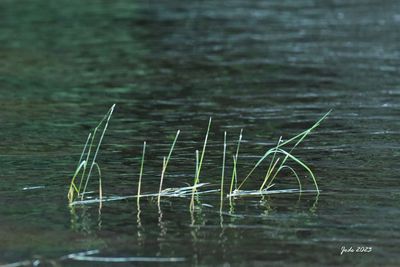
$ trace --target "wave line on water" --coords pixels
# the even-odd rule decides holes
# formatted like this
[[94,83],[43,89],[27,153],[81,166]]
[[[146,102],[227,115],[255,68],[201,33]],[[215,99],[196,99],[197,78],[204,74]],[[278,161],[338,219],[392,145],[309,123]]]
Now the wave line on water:
[[115,263],[130,262],[178,262],[185,261],[185,258],[181,257],[136,257],[132,256],[126,257],[109,257],[95,256],[91,256],[99,253],[99,250],[93,250],[89,251],[70,254],[63,257],[61,258],[65,260],[67,259],[79,261],[102,262],[111,262]]

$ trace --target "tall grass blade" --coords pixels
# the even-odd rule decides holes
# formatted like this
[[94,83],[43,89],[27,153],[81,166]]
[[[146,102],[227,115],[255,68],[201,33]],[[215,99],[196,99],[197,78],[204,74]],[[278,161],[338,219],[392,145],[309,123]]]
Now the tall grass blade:
[[[82,163],[83,158],[85,155],[86,150],[92,135],[92,133],[89,133],[88,137],[85,144],[82,152],[80,157],[78,165]],[[82,185],[84,179],[85,169],[86,171],[86,166],[85,164],[84,169],[79,183],[79,187],[78,194],[79,196],[80,189]],[[88,152],[88,156],[90,153],[91,152]],[[87,163],[88,159],[88,157],[86,160]]]
[[175,138],[173,142],[168,155],[165,163],[165,168],[164,172],[166,171],[167,167],[173,151],[179,135],[180,134],[180,130],[178,130],[176,134]]
[[234,161],[233,171],[232,174],[230,188],[230,194],[231,194],[233,190],[233,186],[235,182],[235,190],[237,187],[237,179],[238,181],[237,172],[237,163],[239,152],[241,142],[242,138],[243,129],[241,129],[239,137],[237,146],[236,153],[233,159]]
[[[276,150],[273,155],[272,160],[270,162],[266,175],[264,179],[264,181],[261,187],[260,186],[260,190],[264,190],[263,189],[266,183],[270,176],[273,169],[273,165],[275,158],[276,154]],[[276,148],[277,149],[282,139],[282,136],[281,136],[278,141]]]
[[233,167],[232,178],[230,186],[229,195],[231,195],[233,191],[234,177],[236,177],[237,173],[237,160],[235,155],[233,155]]
[[158,199],[158,205],[160,204],[161,194],[163,181],[166,171],[167,167],[173,151],[179,135],[180,134],[180,130],[178,130],[176,134],[175,138],[172,144],[168,155],[166,159],[164,156],[163,160],[163,164],[162,171],[161,175],[159,192]]
[[223,153],[223,159],[222,170],[221,179],[220,196],[220,211],[222,211],[223,206],[224,184],[225,169],[226,151],[226,136],[227,134],[225,130],[224,134],[224,138]]
[[196,160],[195,165],[196,163],[195,169],[195,173],[194,184],[192,190],[192,195],[190,205],[190,211],[193,212],[194,208],[194,199],[197,188],[197,185],[199,181],[198,177],[199,163],[199,152],[197,149],[195,153]]
[[100,167],[95,161],[94,165],[96,168],[98,172],[99,178],[99,192],[100,208],[101,206],[103,196],[102,181],[102,176]]
[[[273,164],[272,166],[267,172],[263,182],[259,190],[262,191],[264,189],[265,185],[269,179],[270,176],[273,171],[276,167],[276,166],[280,160],[280,158],[277,158],[277,159]],[[273,162],[274,158],[271,160],[271,164]],[[274,155],[275,157],[275,152]]]
[[144,161],[146,146],[146,141],[144,141],[142,154],[141,163],[139,178],[138,186],[137,197],[137,205],[139,205],[140,199],[141,189],[142,177],[143,173]]
[[73,202],[75,198],[74,195],[75,195],[74,192],[78,194],[79,196],[79,189],[76,187],[75,182],[76,179],[78,175],[82,168],[84,168],[86,165],[86,161],[82,161],[75,171],[75,172],[71,180],[70,187],[67,195],[69,202],[69,203]]
[[271,180],[268,186],[268,187],[271,186],[271,185],[273,181],[277,175],[281,171],[284,169],[288,169],[292,172],[295,177],[297,181],[299,186],[299,191],[301,195],[302,189],[302,185],[299,177],[296,171],[291,167],[287,165],[284,165],[282,166],[277,170],[276,175],[274,175],[274,176]]
[[210,116],[209,121],[209,122],[206,134],[202,151],[198,166],[196,176],[196,184],[199,183],[200,175],[201,170],[204,157],[207,144],[210,129],[211,125],[212,119]]
[[82,161],[83,158],[86,151],[86,149],[88,145],[89,141],[91,137],[91,133],[89,133],[83,149],[82,153],[81,153],[78,165],[79,166]]
[[[103,139],[109,123],[109,121],[111,117],[115,107],[115,103],[110,109],[106,115],[100,123],[96,128],[95,131],[96,132],[98,128],[106,118],[106,122],[104,127],[99,141],[97,145],[95,153],[92,160],[92,164],[91,165],[87,176],[86,179],[85,185],[81,196],[82,200],[86,191],[87,187],[91,174],[92,171],[95,164],[98,153]],[[95,136],[95,133],[93,135],[92,144]]]
[[161,176],[160,180],[159,191],[157,201],[158,205],[160,205],[160,201],[161,197],[162,188],[164,177],[166,166],[166,159],[164,156],[163,160],[163,164]]

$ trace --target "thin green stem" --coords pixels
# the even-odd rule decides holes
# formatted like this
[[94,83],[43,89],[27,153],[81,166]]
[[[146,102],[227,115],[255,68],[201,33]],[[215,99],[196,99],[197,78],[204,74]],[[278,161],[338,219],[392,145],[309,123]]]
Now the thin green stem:
[[198,166],[196,174],[196,184],[199,183],[200,175],[201,170],[204,157],[207,144],[210,128],[211,126],[212,118],[210,117],[208,126],[206,134],[202,151]]
[[[267,172],[265,176],[264,181],[259,190],[261,191],[265,185],[271,174],[273,170],[273,168],[272,164],[274,164],[274,162],[276,154],[276,149],[275,151],[273,154],[273,156],[268,168]],[[282,137],[280,137],[277,144],[276,148],[277,149],[282,139]],[[276,161],[275,165],[277,163]]]
[[95,161],[94,165],[96,168],[98,172],[99,178],[99,199],[101,205],[102,202],[103,193],[102,184],[102,176],[100,167]]
[[[107,119],[101,136],[96,148],[96,150],[92,160],[92,163],[89,170],[86,180],[84,188],[82,194],[82,201],[87,188],[87,187],[94,164],[96,161],[97,156],[103,139],[109,123],[109,121],[114,110],[115,106],[115,103],[110,109],[108,113],[108,116],[106,116]],[[97,129],[104,120],[104,117],[97,128],[96,126],[95,132],[97,130]],[[92,143],[93,142],[95,135],[95,133],[93,135]]]
[[144,141],[142,154],[141,163],[139,178],[138,186],[137,197],[137,204],[138,206],[140,201],[141,187],[142,179],[144,163],[145,154],[146,146],[146,141]]
[[190,205],[190,211],[193,212],[194,208],[194,198],[196,190],[196,187],[199,180],[197,176],[199,172],[198,173],[199,165],[199,152],[197,149],[195,153],[196,160],[195,165],[196,163],[195,170],[196,168],[195,173],[194,184],[192,190],[192,195]]
[[314,183],[317,193],[318,194],[320,193],[318,185],[315,177],[313,173],[309,167],[304,163],[296,157],[292,155],[286,151],[282,149],[278,149],[278,152],[286,155],[291,159],[303,167],[310,175]]
[[160,185],[158,199],[158,205],[160,204],[161,194],[163,181],[166,171],[167,167],[173,151],[179,135],[180,134],[180,130],[178,130],[176,134],[175,138],[172,144],[168,155],[166,159],[164,156],[163,161],[163,166],[161,174]]
[[[85,144],[79,160],[79,163],[77,164],[81,164],[82,161],[88,145],[89,141],[91,138],[92,133],[89,133],[88,137]],[[84,179],[85,169],[86,171],[86,166],[84,166],[84,170],[83,170],[79,185],[78,194],[79,197],[80,189],[81,187]],[[88,161],[88,157],[90,152],[89,150],[88,155],[86,161],[86,162]]]
[[173,142],[168,155],[166,161],[164,173],[166,171],[167,167],[173,151],[179,135],[180,134],[180,130],[178,130],[176,134],[175,138]]
[[220,212],[222,212],[223,205],[224,183],[225,169],[226,151],[226,136],[227,134],[225,130],[224,134],[224,138],[223,153],[223,161],[222,168],[221,181],[220,198]]
[[159,192],[157,201],[158,205],[160,205],[160,201],[161,197],[162,188],[164,177],[166,166],[166,159],[164,156],[163,161],[163,166],[161,175],[160,179]]
[[232,195],[233,189],[233,185],[234,177],[236,177],[237,173],[237,160],[235,155],[233,155],[233,171],[232,178],[231,182],[230,187],[229,195]]
[[267,172],[267,173],[261,186],[260,187],[259,191],[262,191],[265,185],[269,179],[270,176],[272,172],[275,168],[277,164],[280,160],[280,158],[278,158],[274,163],[271,168],[270,172]]
[[236,166],[238,158],[241,141],[242,139],[243,129],[241,129],[237,145],[236,153],[234,159],[236,160],[236,164],[234,161],[234,171],[232,173],[230,189],[230,194],[232,193],[233,187],[234,182],[235,184],[235,190],[237,187],[237,183],[238,179],[237,174],[237,170]]

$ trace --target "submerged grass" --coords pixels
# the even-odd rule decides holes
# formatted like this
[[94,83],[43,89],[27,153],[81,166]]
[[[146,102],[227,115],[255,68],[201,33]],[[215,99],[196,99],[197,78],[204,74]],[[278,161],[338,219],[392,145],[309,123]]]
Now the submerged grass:
[[[195,205],[195,196],[215,192],[220,192],[220,211],[222,212],[223,207],[227,146],[227,133],[224,131],[224,138],[220,189],[212,189],[201,191],[197,190],[211,185],[207,183],[200,183],[200,176],[204,159],[211,126],[212,118],[209,121],[201,153],[196,149],[195,156],[195,172],[193,186],[163,189],[163,183],[169,163],[181,130],[178,130],[172,143],[167,157],[163,157],[163,163],[160,178],[160,183],[158,193],[142,194],[141,189],[146,147],[146,142],[144,142],[141,160],[137,195],[125,196],[103,197],[102,180],[101,170],[99,165],[96,161],[97,156],[115,106],[114,104],[96,127],[93,132],[89,134],[85,144],[76,169],[71,180],[68,194],[68,198],[70,205],[95,203],[133,198],[137,199],[138,206],[141,197],[157,197],[157,202],[159,206],[161,197],[186,197],[191,196],[190,211],[193,212]],[[232,175],[229,187],[229,192],[226,196],[231,201],[232,197],[259,196],[270,194],[312,192],[319,194],[319,187],[315,176],[309,166],[293,154],[294,149],[329,115],[331,111],[329,111],[308,129],[293,137],[285,141],[280,137],[277,143],[274,147],[267,150],[255,164],[238,186],[238,162],[240,147],[243,135],[243,129],[241,129],[233,159]],[[298,183],[299,189],[271,190],[277,177],[282,175],[283,170],[292,174]],[[264,162],[268,162],[264,177],[259,187],[255,189],[243,190],[242,188],[253,174],[256,169]],[[84,199],[93,168],[97,168],[99,179],[99,197],[96,199]],[[315,190],[303,190],[302,183],[297,169],[299,168],[306,172],[314,184]],[[95,138],[97,132],[102,129],[101,135],[96,145]]]

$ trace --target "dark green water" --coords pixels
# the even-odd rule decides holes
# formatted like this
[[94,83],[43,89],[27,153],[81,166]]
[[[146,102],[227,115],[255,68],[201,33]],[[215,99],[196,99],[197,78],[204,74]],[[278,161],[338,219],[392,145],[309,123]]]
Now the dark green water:
[[[399,156],[400,70],[400,4],[396,1],[242,1],[76,1],[52,1],[2,0],[0,4],[0,180],[0,264],[39,259],[43,266],[108,266],[112,263],[74,261],[61,258],[68,254],[97,249],[102,257],[178,257],[186,260],[179,263],[113,263],[117,266],[146,265],[190,266],[396,266],[400,261]],[[223,132],[228,130],[229,176],[231,168],[231,157],[240,129],[244,127],[244,139],[238,165],[239,179],[244,177],[261,154],[281,136],[288,138],[305,129],[331,108],[334,112],[295,154],[310,164],[318,178],[321,193],[318,199],[313,195],[283,195],[260,198],[235,199],[232,210],[226,202],[223,214],[219,214],[219,195],[202,196],[193,217],[189,211],[189,199],[162,199],[160,211],[155,201],[142,199],[139,217],[135,200],[105,203],[99,216],[97,204],[69,209],[66,198],[69,182],[87,135],[113,103],[118,104],[98,160],[104,172],[104,195],[130,195],[136,192],[142,143],[148,141],[143,188],[147,192],[157,192],[162,162],[177,129],[182,131],[165,180],[165,187],[182,186],[193,181],[195,149],[201,149],[208,118],[213,117],[209,146],[205,157],[202,181],[218,184],[221,170]],[[372,247],[372,252],[339,254],[342,246],[355,248],[361,246]],[[250,182],[249,187],[260,185],[261,169]],[[296,187],[292,179],[283,179],[281,186]],[[309,180],[304,186],[313,188]]]

